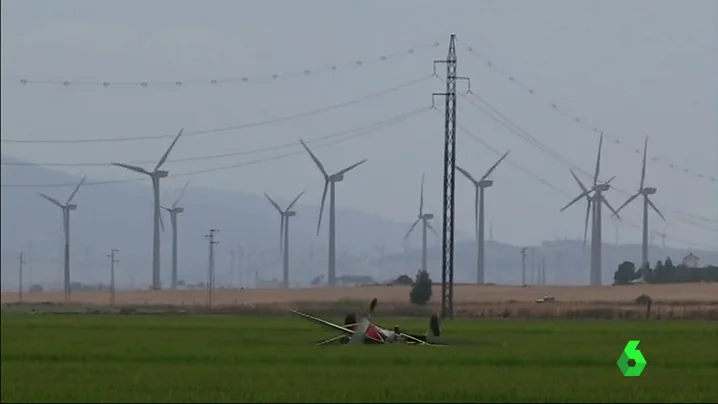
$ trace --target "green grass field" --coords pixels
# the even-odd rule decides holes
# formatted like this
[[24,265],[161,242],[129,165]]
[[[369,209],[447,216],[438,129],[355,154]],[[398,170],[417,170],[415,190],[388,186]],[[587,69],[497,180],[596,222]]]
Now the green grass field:
[[[718,322],[462,320],[446,321],[443,325],[444,336],[461,340],[461,344],[447,347],[375,346],[315,346],[311,343],[332,333],[300,318],[263,318],[212,316],[39,316],[2,315],[1,402],[359,402],[620,402],[718,402]],[[640,377],[623,377],[615,363],[629,339],[637,339],[649,365]],[[385,319],[385,325],[398,324],[423,333],[428,325],[424,319]]]

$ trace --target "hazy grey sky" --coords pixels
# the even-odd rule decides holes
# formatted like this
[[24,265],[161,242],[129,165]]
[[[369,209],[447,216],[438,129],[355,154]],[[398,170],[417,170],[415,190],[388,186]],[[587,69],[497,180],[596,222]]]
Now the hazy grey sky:
[[[434,59],[444,58],[450,32],[458,35],[459,74],[471,77],[472,90],[554,151],[587,171],[593,171],[599,136],[591,128],[606,130],[601,177],[618,176],[612,183],[625,192],[638,188],[641,155],[630,150],[642,147],[644,135],[649,135],[649,159],[647,184],[660,188],[653,199],[668,218],[669,245],[718,246],[718,233],[682,222],[676,210],[713,220],[689,219],[708,228],[718,229],[718,182],[684,173],[683,168],[718,178],[718,1],[436,1],[119,1],[2,1],[2,138],[106,138],[155,135],[224,127],[283,117],[348,101],[424,77],[428,79],[401,90],[335,110],[273,124],[181,139],[166,167],[174,174],[230,165],[300,149],[297,142],[293,148],[249,155],[181,163],[172,159],[237,152],[305,140],[372,124],[431,104],[431,93],[443,90],[440,80],[428,78]],[[331,172],[364,158],[370,159],[338,185],[337,203],[407,222],[415,216],[421,173],[426,171],[427,209],[441,216],[443,115],[430,110],[390,128],[315,151]],[[487,192],[487,214],[497,240],[533,244],[543,239],[582,234],[584,203],[560,213],[559,209],[580,191],[564,165],[487,117],[463,97],[459,98],[459,123],[499,151],[512,150],[508,160],[494,172],[495,186]],[[322,177],[306,154],[298,155],[266,163],[193,176],[192,183],[217,188],[271,193],[287,199],[306,188],[305,203],[320,200]],[[2,153],[39,163],[59,163],[157,160],[171,139],[114,143],[42,144],[2,144]],[[499,157],[468,135],[458,133],[458,164],[479,176]],[[473,225],[473,188],[467,180],[457,177],[457,227],[470,233]],[[149,82],[149,87],[20,85],[19,80]],[[112,167],[59,167],[75,175],[88,174],[91,180],[135,178],[131,173]],[[511,165],[516,163],[571,195],[560,194]],[[640,229],[620,226],[620,241],[640,241]],[[282,76],[272,81],[271,74],[334,66],[338,70]],[[640,202],[625,209],[626,222],[640,224]],[[604,241],[614,241],[614,224],[604,215]],[[628,197],[612,189],[606,196],[616,208]],[[209,85],[209,80],[245,76],[249,81]],[[169,178],[164,189],[181,187],[187,177]],[[654,214],[650,225],[659,232],[664,226]],[[185,86],[156,85],[183,79]],[[580,116],[588,125],[575,123],[572,116]],[[666,159],[681,168],[669,168]]]

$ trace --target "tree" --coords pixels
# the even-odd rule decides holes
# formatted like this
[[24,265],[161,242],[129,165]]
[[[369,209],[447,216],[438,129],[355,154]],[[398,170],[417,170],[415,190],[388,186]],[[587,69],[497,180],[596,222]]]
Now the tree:
[[628,284],[639,277],[639,273],[636,273],[635,264],[629,261],[625,261],[620,264],[614,274],[614,285],[624,285]]
[[392,284],[397,285],[408,285],[410,286],[414,284],[414,280],[413,280],[407,275],[401,275],[393,281]]
[[411,303],[419,305],[423,305],[430,301],[432,294],[432,281],[427,271],[423,270],[419,270],[416,276],[416,279],[412,288],[410,292],[410,299]]
[[675,271],[675,267],[670,257],[667,257],[664,263],[664,265],[665,269],[671,272]]

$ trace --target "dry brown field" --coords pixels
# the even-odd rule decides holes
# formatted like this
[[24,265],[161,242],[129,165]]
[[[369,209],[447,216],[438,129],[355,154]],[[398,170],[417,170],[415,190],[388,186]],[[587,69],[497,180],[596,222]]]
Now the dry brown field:
[[[643,316],[645,309],[635,304],[636,297],[645,294],[652,298],[654,315],[685,317],[718,318],[718,283],[695,283],[689,284],[610,286],[533,286],[527,287],[492,285],[456,285],[454,289],[454,308],[457,315],[478,316],[520,316],[543,317],[570,316],[629,317]],[[441,288],[436,284],[433,289],[434,296],[430,304],[425,307],[412,306],[408,303],[410,286],[320,287],[284,290],[270,289],[216,289],[213,299],[213,307],[217,308],[270,311],[284,311],[290,308],[327,312],[341,311],[349,307],[361,307],[375,297],[379,299],[381,312],[388,314],[421,314],[439,309]],[[207,304],[207,291],[200,290],[163,291],[136,290],[116,292],[116,305],[121,307],[134,306],[171,306],[200,307]],[[83,292],[72,293],[72,305],[103,306],[109,303],[109,292]],[[27,293],[23,293],[23,303],[63,303],[63,292]],[[2,293],[2,303],[11,303],[19,301],[17,293]],[[545,295],[551,295],[557,301],[538,305],[535,300]]]

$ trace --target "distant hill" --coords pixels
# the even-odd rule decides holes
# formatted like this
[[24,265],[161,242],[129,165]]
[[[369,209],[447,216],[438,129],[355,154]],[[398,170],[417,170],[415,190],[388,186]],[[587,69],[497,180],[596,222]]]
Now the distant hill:
[[[152,195],[148,181],[105,185],[83,186],[73,201],[79,206],[73,213],[71,225],[73,273],[78,280],[105,280],[107,264],[106,255],[111,248],[120,248],[119,279],[140,285],[149,283],[151,234]],[[230,264],[230,247],[242,246],[248,255],[243,261],[244,267],[251,266],[264,278],[279,276],[279,217],[263,195],[203,189],[190,186],[182,200],[186,212],[179,218],[180,269],[184,278],[203,281],[206,272],[207,245],[203,236],[211,226],[221,229],[217,251],[217,273],[228,272]],[[55,282],[60,280],[61,235],[61,211],[37,195],[43,192],[64,202],[72,190],[71,186],[47,188],[3,188],[1,195],[1,230],[0,247],[2,251],[3,279],[15,279],[16,253],[29,250],[32,240],[31,267],[35,281]],[[395,222],[365,212],[337,207],[337,239],[338,273],[344,263],[376,252],[378,245],[398,249],[409,224]],[[305,204],[300,200],[296,207],[299,215],[293,219],[291,228],[292,254],[296,275],[293,279],[306,281],[326,271],[326,236],[328,221],[324,219],[320,236],[316,237],[316,222],[319,212],[318,206]],[[1,184],[33,184],[78,183],[80,179],[60,172],[33,165],[25,166],[2,166]],[[162,235],[162,266],[163,284],[169,281],[171,238],[169,218],[164,216],[166,230]],[[170,204],[177,196],[176,192],[163,192],[162,200]],[[2,161],[21,161],[3,155]],[[91,256],[85,265],[86,249]],[[276,201],[283,205],[289,201]]]
[[[217,284],[253,287],[257,275],[265,281],[280,277],[278,216],[262,195],[190,187],[182,201],[186,211],[179,219],[180,278],[192,283],[206,280],[207,245],[203,236],[211,226],[221,228],[216,258]],[[144,287],[150,283],[151,241],[151,192],[148,182],[134,182],[82,187],[74,201],[79,205],[72,218],[72,262],[73,280],[98,283],[107,281],[108,265],[106,255],[112,247],[120,249],[117,282],[123,287]],[[71,186],[46,188],[3,188],[0,194],[0,218],[3,289],[14,289],[17,281],[17,252],[26,252],[26,281],[57,287],[61,280],[61,215],[60,210],[38,196],[40,191],[64,201],[72,190]],[[337,275],[368,275],[378,280],[388,280],[403,274],[414,276],[420,264],[419,231],[412,235],[409,245],[403,245],[402,240],[411,223],[393,221],[360,211],[338,207],[337,213]],[[291,230],[292,283],[307,284],[317,276],[326,275],[326,227],[316,236],[317,205],[306,205],[300,201],[297,205],[298,216],[293,219]],[[586,284],[588,280],[588,250],[579,240],[546,241],[534,250],[534,264],[538,267],[542,255],[546,257],[548,283],[555,284]],[[486,282],[516,284],[521,282],[521,247],[495,241],[486,241]],[[1,184],[32,184],[77,183],[81,179],[39,166],[24,166],[2,166],[0,180]],[[457,232],[455,250],[455,281],[460,282],[476,282],[476,244]],[[639,263],[641,246],[603,244],[603,284],[612,283],[613,273],[620,262],[627,260]],[[430,274],[435,281],[441,281],[441,242],[431,235],[428,254]],[[162,235],[162,277],[164,285],[169,283],[171,240],[169,219],[165,216],[166,231]],[[649,251],[652,263],[669,255],[677,264],[689,251],[651,245]],[[718,264],[718,253],[693,250],[704,264]],[[244,251],[231,271],[230,247]],[[177,197],[175,191],[162,194],[163,201],[170,203]],[[527,279],[532,279],[530,251],[527,257]],[[20,161],[3,155],[2,161]]]
[[[584,249],[582,241],[570,240],[544,241],[540,246],[533,246],[533,254],[528,248],[526,260],[526,283],[535,283],[536,275],[531,266],[538,268],[543,256],[546,260],[546,280],[548,284],[568,284],[583,285],[588,284],[589,274],[589,245]],[[522,280],[521,259],[521,246],[486,240],[485,282],[503,284],[520,284]],[[614,272],[622,261],[631,261],[640,266],[641,248],[640,244],[629,244],[617,245],[604,243],[602,251],[602,276],[603,284],[612,284]],[[420,251],[412,250],[405,253],[390,254],[373,260],[368,263],[369,267],[381,268],[385,279],[395,278],[403,273],[413,277],[421,264]],[[476,244],[472,241],[462,241],[455,244],[455,282],[476,283]],[[649,254],[652,268],[656,262],[670,256],[674,263],[680,263],[689,251],[684,249],[665,248],[655,245],[649,245]],[[441,281],[441,261],[442,251],[440,247],[433,247],[427,251],[429,271],[433,281]],[[690,250],[700,258],[702,264],[718,264],[718,251]]]

